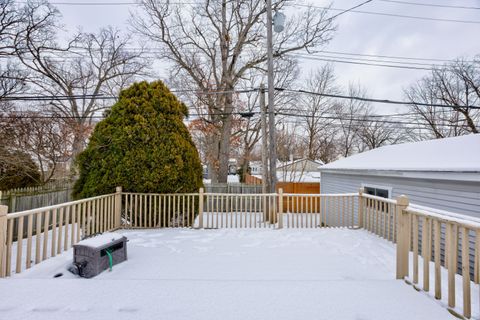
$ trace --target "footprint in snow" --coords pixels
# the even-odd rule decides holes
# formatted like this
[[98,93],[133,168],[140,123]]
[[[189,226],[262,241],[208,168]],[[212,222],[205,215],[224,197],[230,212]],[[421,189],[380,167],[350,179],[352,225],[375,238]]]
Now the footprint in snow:
[[252,243],[249,244],[245,244],[241,246],[243,247],[257,247],[261,245],[263,243],[260,241]]
[[211,251],[212,247],[202,247],[194,246],[193,248],[197,250],[198,252],[202,253]]
[[140,310],[138,308],[130,307],[123,307],[118,309],[119,312],[134,313]]
[[59,311],[59,308],[55,307],[36,307],[31,310],[34,312],[54,312]]
[[0,306],[0,312],[5,312],[10,311],[15,309],[15,307],[13,306]]

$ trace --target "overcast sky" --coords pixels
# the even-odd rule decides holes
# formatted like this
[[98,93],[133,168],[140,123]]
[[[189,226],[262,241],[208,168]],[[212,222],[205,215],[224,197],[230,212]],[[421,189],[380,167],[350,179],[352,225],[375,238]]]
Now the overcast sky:
[[[357,10],[440,19],[474,21],[479,23],[465,23],[405,18],[358,13],[346,13],[336,19],[338,29],[332,41],[322,49],[337,52],[435,59],[454,59],[458,57],[470,58],[480,53],[480,9],[460,9],[410,5],[378,0],[374,0]],[[414,70],[339,63],[334,63],[335,70],[339,83],[346,86],[350,82],[359,82],[367,89],[369,96],[377,98],[403,99],[403,88],[427,74],[427,70]],[[129,12],[134,9],[134,5],[100,6],[71,6],[58,4],[57,6],[63,15],[63,22],[70,31],[80,26],[84,31],[95,31],[101,26],[112,25],[128,32],[128,24]],[[475,0],[450,1],[446,0],[403,0],[423,4],[427,3],[439,5],[480,7],[480,1]],[[364,1],[362,0],[333,1],[332,8],[347,9]],[[302,65],[304,71],[327,62],[319,61],[303,60]],[[314,0],[309,3],[319,6],[327,6],[332,1]],[[381,105],[376,109],[388,112],[396,110],[392,107]],[[98,2],[134,2],[131,0],[102,0]],[[94,0],[62,0],[62,2],[91,2]],[[333,59],[341,59],[341,57],[355,57],[336,54]],[[431,61],[411,61],[417,63],[431,63]],[[306,3],[302,0],[293,0],[297,3]],[[375,59],[379,58],[360,57],[356,58]],[[338,12],[331,11],[331,16]],[[420,67],[429,67],[421,65],[413,65]]]

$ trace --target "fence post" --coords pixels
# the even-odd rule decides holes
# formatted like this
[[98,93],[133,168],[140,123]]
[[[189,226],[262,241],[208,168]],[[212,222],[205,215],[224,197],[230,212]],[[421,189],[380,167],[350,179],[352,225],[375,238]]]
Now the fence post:
[[363,217],[364,201],[363,194],[365,191],[365,190],[362,186],[359,190],[358,203],[358,226],[359,228],[363,228]]
[[4,278],[6,275],[6,254],[7,224],[7,217],[8,207],[6,206],[0,205],[0,278]]
[[11,212],[15,212],[17,211],[16,208],[16,196],[15,192],[11,192],[9,193],[10,197],[10,203],[9,207],[11,211]]
[[405,211],[409,204],[409,201],[407,197],[402,195],[397,198],[396,210],[397,222],[397,238],[396,261],[396,279],[402,279],[409,275],[409,262],[410,240],[410,222],[409,215]]
[[278,229],[282,229],[283,227],[283,189],[281,188],[279,188],[278,193],[278,199],[279,203],[278,208]]
[[122,194],[122,187],[116,187],[115,202],[115,228],[120,228],[121,226],[121,214]]
[[199,228],[203,229],[203,216],[204,198],[204,188],[200,188],[199,193]]

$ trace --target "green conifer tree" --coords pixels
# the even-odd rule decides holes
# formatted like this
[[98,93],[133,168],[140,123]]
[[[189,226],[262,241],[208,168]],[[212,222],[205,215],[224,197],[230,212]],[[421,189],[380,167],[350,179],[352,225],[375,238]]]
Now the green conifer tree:
[[116,186],[122,186],[125,192],[156,193],[178,193],[197,192],[202,185],[202,169],[198,153],[187,128],[183,122],[183,118],[188,115],[188,108],[160,81],[150,83],[146,82],[136,83],[121,92],[118,102],[107,113],[106,118],[97,124],[86,149],[79,155],[77,162],[80,172],[80,176],[74,187],[74,198],[85,198],[114,192]]

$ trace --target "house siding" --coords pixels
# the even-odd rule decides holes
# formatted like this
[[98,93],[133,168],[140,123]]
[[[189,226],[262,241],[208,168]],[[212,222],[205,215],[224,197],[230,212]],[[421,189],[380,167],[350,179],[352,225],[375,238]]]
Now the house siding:
[[456,213],[468,215],[480,218],[480,182],[471,182],[421,179],[394,177],[376,176],[361,174],[344,174],[328,172],[321,172],[321,178],[322,184],[321,193],[341,193],[358,192],[359,188],[364,184],[369,184],[391,188],[391,198],[395,198],[401,195],[406,195],[409,199],[411,203]]
[[[359,188],[363,185],[383,186],[391,189],[390,197],[393,199],[401,195],[406,195],[409,199],[410,203],[480,218],[480,182],[472,182],[422,179],[404,178],[364,175],[366,174],[345,174],[326,172],[321,172],[322,185],[321,194],[358,192]],[[470,253],[470,272],[473,277],[474,265],[474,260],[475,236],[473,231],[470,231],[469,239]],[[460,247],[458,253],[458,262],[457,271],[460,275],[462,272],[460,263],[462,250]],[[442,247],[445,243],[445,227],[442,223],[441,234]],[[421,241],[422,237],[421,220],[419,226],[419,252],[421,252]],[[355,223],[358,223],[358,216],[357,205],[355,205]],[[441,253],[441,263],[444,264],[444,249],[442,248]]]

